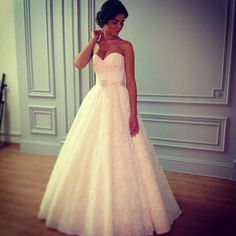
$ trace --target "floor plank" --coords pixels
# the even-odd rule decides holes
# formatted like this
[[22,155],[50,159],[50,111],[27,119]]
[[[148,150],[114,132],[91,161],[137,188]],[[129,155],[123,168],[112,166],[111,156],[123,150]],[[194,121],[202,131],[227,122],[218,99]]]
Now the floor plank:
[[[56,159],[54,156],[40,155],[21,153],[17,144],[9,144],[0,148],[0,236],[61,236],[65,235],[53,229],[48,229],[43,221],[38,220],[37,215],[38,210],[47,182]],[[164,234],[167,236],[236,236],[236,182],[228,180],[180,173],[170,172],[165,171],[167,178],[183,212],[183,213],[175,222],[170,233]]]

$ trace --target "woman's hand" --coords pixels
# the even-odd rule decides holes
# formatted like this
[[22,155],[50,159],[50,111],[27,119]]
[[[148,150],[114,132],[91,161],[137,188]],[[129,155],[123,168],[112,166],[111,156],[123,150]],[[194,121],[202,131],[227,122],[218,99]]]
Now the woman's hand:
[[97,42],[95,43],[99,43],[104,37],[103,38],[103,34],[102,30],[94,30],[93,32],[92,30],[91,36],[91,40]]
[[139,131],[139,126],[137,118],[137,116],[131,115],[130,114],[129,121],[129,125],[130,133],[132,137],[136,135]]

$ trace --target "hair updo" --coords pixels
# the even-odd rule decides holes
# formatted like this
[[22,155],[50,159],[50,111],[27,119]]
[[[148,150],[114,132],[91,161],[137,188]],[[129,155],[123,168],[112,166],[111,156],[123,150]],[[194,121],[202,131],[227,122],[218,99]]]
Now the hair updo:
[[102,6],[100,10],[100,11],[97,12],[96,19],[96,23],[102,28],[108,21],[113,19],[119,14],[124,14],[126,19],[128,17],[128,13],[127,10],[123,4],[118,0],[107,0]]

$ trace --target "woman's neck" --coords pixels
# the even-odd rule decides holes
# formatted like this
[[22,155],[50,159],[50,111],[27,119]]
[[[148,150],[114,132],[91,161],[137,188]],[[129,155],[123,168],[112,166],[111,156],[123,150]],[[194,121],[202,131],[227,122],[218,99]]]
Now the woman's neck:
[[104,39],[105,40],[116,40],[120,37],[117,36],[114,36],[105,31],[103,31]]

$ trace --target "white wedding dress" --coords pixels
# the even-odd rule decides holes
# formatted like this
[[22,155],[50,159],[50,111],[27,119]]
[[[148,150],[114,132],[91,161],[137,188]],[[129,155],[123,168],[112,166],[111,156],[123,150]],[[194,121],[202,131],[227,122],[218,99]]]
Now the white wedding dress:
[[48,227],[56,229],[67,234],[85,236],[137,236],[152,235],[154,230],[159,234],[169,232],[172,222],[182,213],[174,197],[161,167],[157,156],[144,128],[141,118],[138,114],[140,131],[135,137],[131,137],[129,130],[129,122],[130,108],[128,91],[125,85],[124,75],[125,71],[123,55],[113,51],[103,60],[97,55],[93,55],[93,66],[96,73],[96,84],[88,93],[80,107],[59,154],[47,186],[40,208],[38,217],[45,220]]

